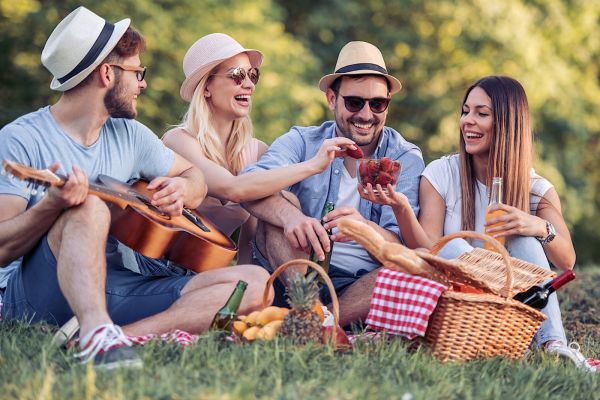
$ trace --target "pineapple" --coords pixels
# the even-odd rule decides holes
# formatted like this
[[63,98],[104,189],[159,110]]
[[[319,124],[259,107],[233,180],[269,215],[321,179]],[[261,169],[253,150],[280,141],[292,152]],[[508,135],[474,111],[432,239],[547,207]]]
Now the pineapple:
[[319,289],[315,279],[316,274],[312,273],[306,276],[297,273],[289,281],[286,289],[286,293],[291,310],[287,315],[284,320],[281,332],[285,335],[293,338],[297,343],[304,344],[312,341],[317,342],[321,340],[321,328],[322,324],[320,318],[317,313],[313,311],[314,304],[318,301]]

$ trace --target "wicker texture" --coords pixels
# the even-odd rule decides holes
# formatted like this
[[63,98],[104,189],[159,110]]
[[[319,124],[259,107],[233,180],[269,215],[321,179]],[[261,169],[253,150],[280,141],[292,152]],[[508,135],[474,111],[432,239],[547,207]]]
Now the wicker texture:
[[[545,318],[544,314],[517,301],[506,295],[500,296],[492,294],[472,294],[447,291],[440,298],[438,305],[431,318],[423,341],[437,359],[442,362],[453,360],[466,360],[499,356],[515,359],[522,357],[536,332]],[[434,247],[434,251],[438,251],[447,242],[458,237],[478,238],[492,244],[498,251],[498,257],[492,252],[482,253],[483,258],[500,257],[504,263],[505,278],[500,291],[504,293],[513,293],[513,266],[506,250],[498,241],[482,234],[464,231],[443,237]],[[480,258],[479,266],[484,267]]]

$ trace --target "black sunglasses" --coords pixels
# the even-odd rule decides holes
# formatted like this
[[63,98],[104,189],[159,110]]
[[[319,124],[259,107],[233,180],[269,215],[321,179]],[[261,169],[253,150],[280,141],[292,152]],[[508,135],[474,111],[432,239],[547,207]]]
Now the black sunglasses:
[[368,99],[356,96],[342,96],[344,100],[344,104],[346,109],[351,112],[358,112],[363,109],[364,105],[368,102],[370,108],[373,113],[381,113],[385,111],[388,107],[391,98],[374,98]]
[[212,76],[226,76],[234,80],[237,85],[241,85],[247,75],[251,82],[256,85],[259,79],[260,73],[258,68],[253,67],[246,70],[241,67],[236,67],[231,71],[227,73],[223,74],[212,74]]

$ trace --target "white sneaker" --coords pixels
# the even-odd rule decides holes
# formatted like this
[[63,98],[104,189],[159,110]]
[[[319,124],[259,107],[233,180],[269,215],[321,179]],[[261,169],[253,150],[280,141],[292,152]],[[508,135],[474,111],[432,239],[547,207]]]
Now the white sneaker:
[[549,353],[558,355],[572,360],[578,368],[582,368],[590,372],[600,372],[600,361],[590,358],[586,359],[580,351],[580,347],[578,343],[572,341],[568,346],[560,341],[552,341],[546,345],[545,350]]
[[80,344],[82,351],[74,355],[79,358],[82,364],[92,361],[94,362],[94,367],[100,369],[112,369],[121,367],[130,368],[141,368],[143,365],[142,361],[132,347],[132,343],[125,335],[119,326],[111,324],[105,324],[98,327],[80,340]]

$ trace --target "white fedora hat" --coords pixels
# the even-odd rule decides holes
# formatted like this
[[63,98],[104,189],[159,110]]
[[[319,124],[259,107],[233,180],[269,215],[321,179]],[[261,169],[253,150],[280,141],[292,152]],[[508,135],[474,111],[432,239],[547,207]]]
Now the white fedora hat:
[[240,53],[247,53],[251,66],[257,68],[262,64],[263,59],[263,55],[259,50],[245,48],[230,36],[222,33],[212,33],[197,40],[186,53],[183,60],[183,70],[186,77],[180,89],[180,94],[183,100],[190,102],[197,86],[202,77],[212,70],[216,66],[222,62]]
[[74,87],[89,75],[111,51],[116,45],[130,24],[130,19],[125,19],[114,24],[109,22],[82,6],[74,10],[58,24],[48,39],[42,52],[41,59],[42,63],[54,76],[50,86],[51,90],[65,91]]
[[379,49],[370,43],[361,41],[353,41],[346,44],[340,51],[335,68],[334,73],[326,75],[319,80],[319,88],[325,92],[338,77],[345,75],[380,75],[385,77],[388,81],[390,85],[390,93],[393,94],[401,90],[402,86],[399,80],[393,76],[388,74],[383,57]]

